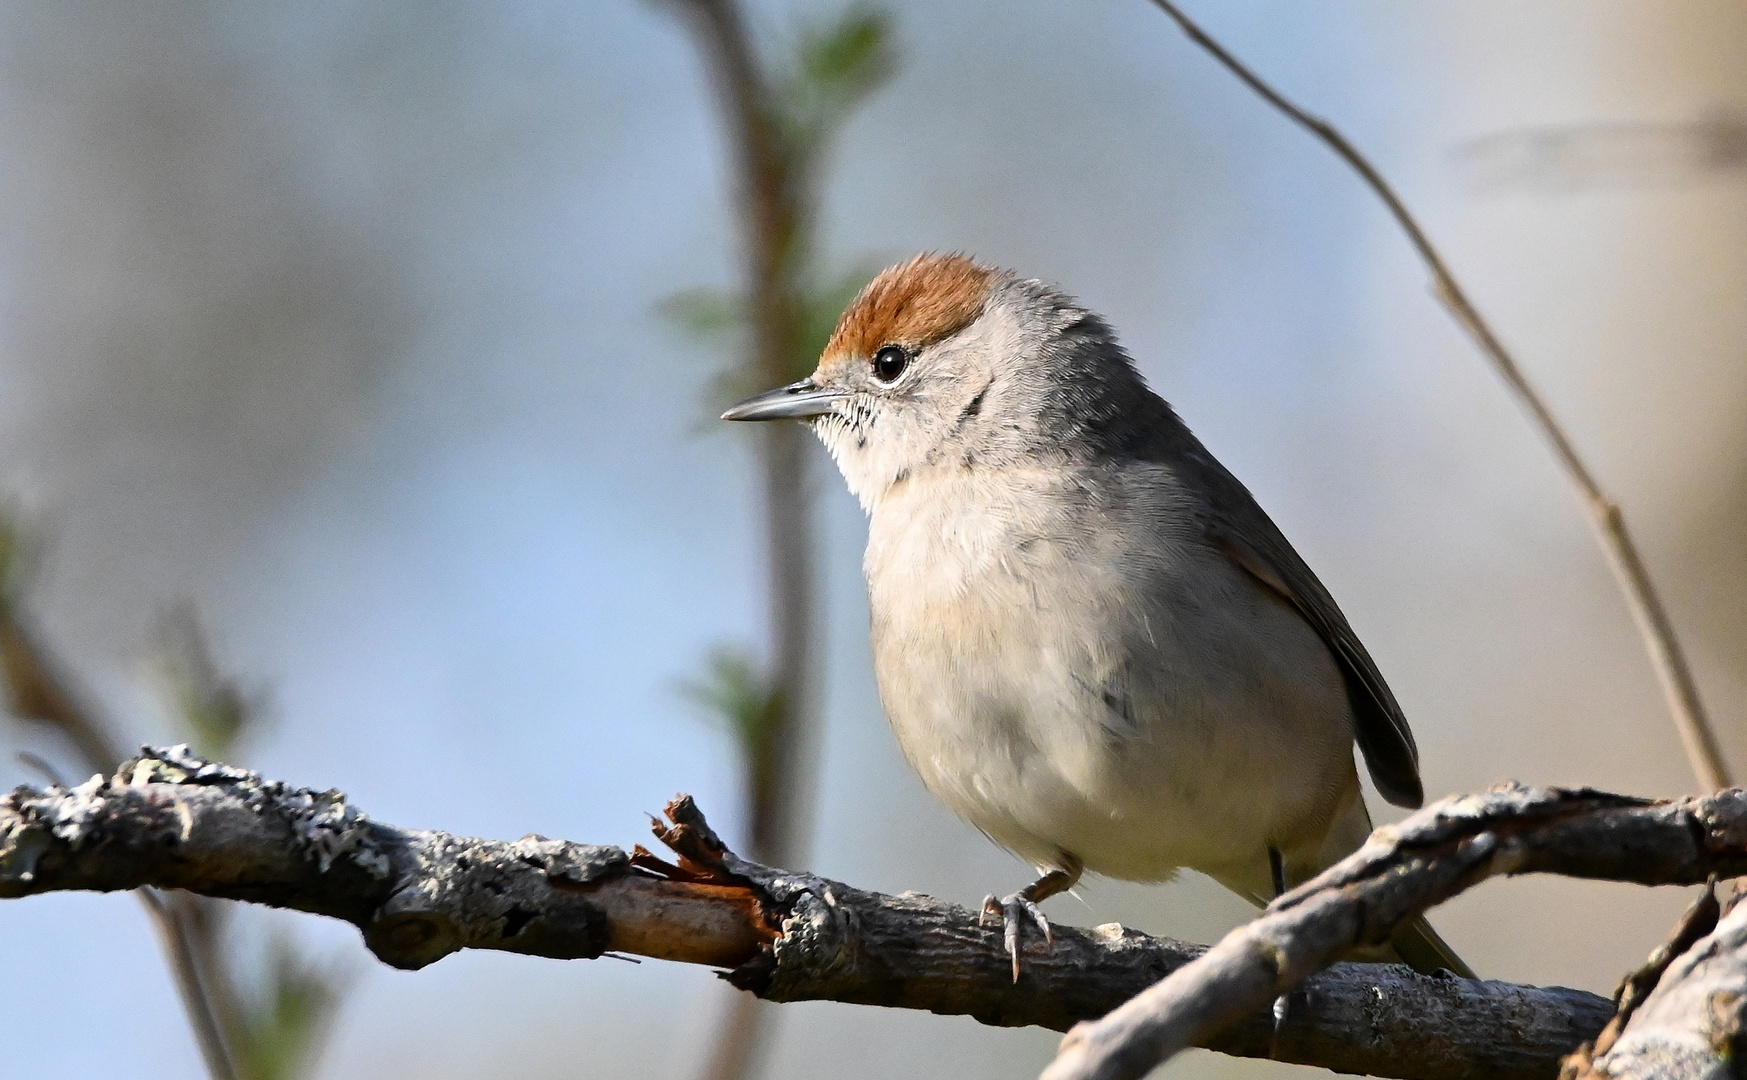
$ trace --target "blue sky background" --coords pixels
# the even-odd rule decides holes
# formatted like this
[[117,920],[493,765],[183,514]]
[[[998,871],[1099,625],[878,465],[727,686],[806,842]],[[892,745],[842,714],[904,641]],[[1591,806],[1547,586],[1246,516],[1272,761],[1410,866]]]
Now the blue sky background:
[[[539,833],[630,845],[673,792],[689,790],[730,838],[737,830],[732,747],[675,689],[718,642],[759,638],[758,541],[748,447],[708,421],[708,379],[723,363],[660,322],[653,309],[676,290],[733,281],[720,140],[689,40],[658,4],[331,4],[312,12],[263,3],[119,1],[0,8],[0,484],[50,540],[34,604],[53,640],[109,709],[146,739],[168,731],[146,664],[152,621],[168,603],[197,601],[227,666],[268,691],[275,727],[245,757],[274,777],[341,789],[382,821],[497,837]],[[1549,455],[1425,289],[1424,275],[1381,211],[1332,157],[1243,92],[1141,0],[1064,4],[893,2],[904,69],[842,138],[828,187],[825,240],[835,266],[950,248],[1061,283],[1110,317],[1153,383],[1260,498],[1338,596],[1414,719],[1430,793],[1472,789],[1507,776],[1661,794],[1686,792],[1691,778],[1626,614]],[[1747,363],[1747,197],[1738,171],[1476,190],[1461,149],[1486,134],[1624,120],[1674,125],[1747,107],[1747,11],[1723,2],[1225,3],[1192,7],[1235,51],[1356,139],[1400,186],[1628,508],[1688,639],[1729,749],[1747,762]],[[693,1073],[726,990],[704,969],[463,954],[412,975],[374,965],[349,927],[254,912],[249,926],[282,925],[357,972],[322,1077],[685,1077]],[[860,885],[972,901],[1019,884],[1026,870],[930,802],[885,731],[866,657],[860,513],[820,454],[829,695],[811,868]],[[11,986],[5,1072],[22,1076],[183,1078],[199,1063],[139,906],[125,897],[63,895],[0,904],[0,971]],[[1568,882],[1493,883],[1436,914],[1449,939],[1487,976],[1607,989],[1670,925],[1684,895]],[[1026,1076],[1042,1067],[1055,1035],[820,1003],[782,1008],[769,1076]],[[1246,913],[1213,885],[1189,879],[1161,888],[1093,882],[1051,915],[1212,940]],[[1193,1054],[1172,1076],[1286,1076],[1288,1068]],[[821,8],[757,3],[755,26],[773,44]],[[5,747],[61,753],[23,725],[0,723]],[[5,754],[0,786],[34,779]]]

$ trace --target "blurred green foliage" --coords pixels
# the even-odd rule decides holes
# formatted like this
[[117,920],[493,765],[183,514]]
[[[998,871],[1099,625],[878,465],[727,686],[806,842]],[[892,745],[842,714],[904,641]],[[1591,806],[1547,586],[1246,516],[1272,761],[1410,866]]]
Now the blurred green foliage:
[[[745,301],[730,291],[700,287],[673,294],[658,304],[657,314],[711,352],[734,354],[742,351],[748,318]],[[792,382],[810,374],[827,343],[844,309],[883,266],[877,262],[863,259],[847,271],[833,276],[825,276],[800,294],[802,339],[786,377]],[[705,408],[711,421],[728,406],[767,387],[752,364],[727,363],[711,378]]]
[[[272,930],[259,956],[247,966],[238,963],[237,934],[230,922],[234,907],[218,901],[200,900],[200,947],[204,954],[209,993],[216,992],[220,1020],[238,1080],[295,1080],[310,1075],[349,981],[333,962],[311,959],[288,935]],[[263,694],[247,692],[238,681],[224,674],[212,655],[208,639],[195,608],[185,605],[170,609],[160,618],[156,638],[156,668],[171,712],[187,742],[203,757],[232,761],[241,741],[264,730]]]
[[16,601],[37,565],[40,548],[23,512],[16,504],[0,500],[0,604],[12,603]]
[[[879,269],[879,264],[861,259],[844,272],[825,272],[820,266],[815,227],[819,201],[818,178],[832,144],[856,110],[897,73],[899,62],[891,16],[872,6],[856,3],[832,18],[803,23],[789,41],[786,55],[769,64],[762,103],[768,128],[776,134],[778,163],[793,221],[769,287],[783,293],[779,305],[793,317],[783,340],[777,379],[789,383],[810,374],[846,306]],[[771,740],[787,704],[775,683],[745,649],[719,648],[709,658],[703,678],[685,684],[686,693],[719,718],[740,749],[753,805],[779,781],[773,774],[781,755],[771,753]],[[739,292],[703,287],[677,292],[657,305],[657,314],[712,354],[729,357],[710,380],[708,414],[711,418],[733,402],[770,387],[774,373],[752,360],[755,298]]]
[[[313,960],[287,935],[271,931],[261,955],[251,964],[238,947],[232,922],[233,904],[180,893],[173,908],[201,973],[201,991],[218,1025],[237,1080],[299,1080],[310,1075],[349,981],[333,962]],[[0,673],[11,708],[39,722],[64,728],[88,760],[79,762],[83,769],[110,769],[116,762],[98,760],[99,748],[138,744],[71,702],[77,698],[59,674],[63,669],[33,635],[19,629],[28,619],[23,610],[39,547],[16,508],[0,503],[0,626],[6,630]],[[264,726],[260,699],[223,674],[214,660],[198,616],[190,605],[173,609],[160,620],[156,641],[157,667],[172,719],[182,737],[204,756],[231,761],[241,741]],[[75,727],[104,732],[97,738],[79,739]]]
[[[796,35],[791,52],[768,87],[766,103],[800,210],[793,241],[786,250],[782,277],[792,285],[800,326],[791,355],[785,358],[786,379],[791,382],[811,372],[844,308],[881,267],[863,259],[844,271],[831,274],[820,269],[813,234],[818,200],[816,172],[831,144],[858,107],[896,74],[899,64],[890,15],[869,6],[855,4],[831,21],[804,24]],[[700,287],[677,292],[657,304],[657,315],[713,354],[745,357],[752,305],[748,297],[728,290]],[[711,416],[727,405],[765,387],[753,365],[730,360],[712,380],[709,403]]]
[[706,664],[706,674],[702,679],[684,681],[681,686],[682,692],[727,725],[738,742],[744,745],[755,745],[761,737],[762,717],[768,707],[770,695],[766,681],[750,657],[729,647],[722,647],[713,652]]
[[727,646],[716,648],[708,659],[704,677],[682,683],[682,692],[701,706],[727,730],[741,753],[749,784],[756,790],[761,790],[773,780],[769,773],[774,756],[767,749],[782,703],[771,679],[760,670],[760,666],[745,652]]
[[239,1080],[295,1080],[310,1075],[320,1050],[325,1042],[350,980],[331,963],[313,962],[289,937],[276,933],[269,938],[260,962],[256,985],[242,995],[243,1006],[235,1022],[226,1025]]
[[260,702],[246,693],[239,684],[221,674],[213,660],[205,634],[194,608],[183,604],[162,614],[157,629],[157,671],[172,713],[185,730],[188,742],[200,755],[217,760],[229,760],[239,738],[261,714]]
[[810,162],[816,160],[855,110],[896,73],[899,65],[890,15],[871,6],[855,5],[842,12],[834,22],[802,25],[791,61],[774,82],[772,107],[792,152]]

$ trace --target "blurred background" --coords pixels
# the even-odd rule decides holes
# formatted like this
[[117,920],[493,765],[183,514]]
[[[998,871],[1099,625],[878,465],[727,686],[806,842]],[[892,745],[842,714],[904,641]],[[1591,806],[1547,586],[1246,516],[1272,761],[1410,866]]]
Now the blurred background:
[[[674,791],[690,791],[732,843],[746,824],[734,736],[684,689],[722,644],[765,640],[763,536],[753,442],[709,419],[719,376],[735,357],[660,314],[675,293],[736,284],[739,261],[726,142],[694,41],[667,7],[636,1],[502,3],[119,1],[0,8],[0,493],[36,543],[27,603],[44,639],[131,741],[186,738],[157,675],[163,613],[192,608],[258,717],[230,755],[279,779],[342,790],[379,820],[507,839],[529,832],[629,846]],[[1563,477],[1495,378],[1428,293],[1420,265],[1372,198],[1328,152],[1260,104],[1141,1],[882,0],[898,65],[840,131],[820,172],[819,264],[830,270],[952,248],[1059,283],[1111,318],[1154,385],[1255,493],[1338,597],[1414,721],[1430,795],[1515,779],[1676,796],[1694,784],[1630,620]],[[1688,647],[1730,758],[1747,761],[1747,7],[1730,1],[1203,2],[1188,10],[1283,90],[1340,125],[1395,182],[1624,506]],[[413,975],[375,965],[348,926],[253,911],[235,930],[239,966],[291,947],[345,991],[310,1077],[692,1077],[703,1067],[731,993],[703,968],[460,954]],[[904,765],[883,723],[868,659],[859,510],[816,452],[822,683],[807,868],[869,888],[922,891],[969,905],[1029,873],[931,801]],[[10,988],[6,1072],[20,1076],[188,1078],[202,1065],[142,907],[122,896],[56,895],[0,904],[0,971]],[[1676,891],[1526,879],[1489,884],[1433,913],[1446,938],[1485,976],[1606,991],[1664,935],[1688,897]],[[814,1003],[773,1009],[764,1077],[1028,1077],[1053,1053],[1056,1035],[892,1011]],[[1094,881],[1048,905],[1052,917],[1213,941],[1248,911],[1205,880],[1155,888]],[[74,749],[39,725],[0,721],[0,787],[42,782],[17,749],[81,774]],[[752,36],[776,56],[838,4],[750,3]],[[1283,1077],[1304,1071],[1195,1053],[1168,1067],[1170,1077]]]

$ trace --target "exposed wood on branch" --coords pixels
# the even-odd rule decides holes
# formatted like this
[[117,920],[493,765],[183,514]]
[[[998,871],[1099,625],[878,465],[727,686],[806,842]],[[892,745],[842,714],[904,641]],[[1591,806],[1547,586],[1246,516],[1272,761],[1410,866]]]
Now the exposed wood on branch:
[[1627,987],[1647,992],[1640,1004],[1620,1010],[1625,1024],[1610,1023],[1593,1051],[1587,1046],[1570,1060],[1561,1077],[1573,1080],[1695,1080],[1740,1075],[1743,1056],[1747,1051],[1747,905],[1738,905],[1718,922],[1718,906],[1709,892],[1682,921],[1671,941]]
[[1257,919],[1234,931],[1210,951],[1102,1019],[1071,1031],[1044,1080],[1135,1080],[1185,1047],[1203,1045],[1220,1031],[1298,985],[1352,947],[1383,944],[1402,923],[1493,875],[1544,872],[1653,885],[1701,883],[1714,876],[1735,876],[1747,871],[1747,794],[1738,790],[1662,803],[1586,790],[1534,789],[1506,784],[1480,795],[1447,799],[1377,832],[1363,848],[1327,871],[1277,899]]
[[[71,889],[173,888],[339,917],[359,927],[370,950],[394,967],[419,968],[463,947],[582,959],[617,951],[717,966],[737,985],[775,1002],[823,999],[969,1015],[989,1024],[1065,1028],[1103,1013],[1202,955],[1202,947],[1112,926],[1058,929],[1053,951],[1030,955],[1016,985],[997,930],[980,926],[975,911],[915,894],[889,896],[747,862],[727,851],[688,798],[675,801],[657,835],[676,853],[670,862],[645,851],[528,837],[508,843],[396,828],[367,819],[339,793],[296,788],[196,758],[180,749],[146,751],[114,776],[40,792],[22,788],[0,800],[0,898]],[[1421,976],[1396,965],[1340,964],[1304,982],[1294,994],[1286,1023],[1276,1032],[1264,1000],[1204,1043],[1225,1052],[1419,1080],[1553,1077],[1563,1054],[1600,1031],[1614,1011],[1604,999],[1578,991]],[[1747,835],[1747,810],[1738,799],[1654,805],[1587,793],[1520,796],[1530,817],[1569,812],[1550,827],[1567,829],[1586,873],[1645,881],[1689,881],[1744,860],[1736,836]],[[1586,814],[1607,816],[1613,847],[1576,824]]]

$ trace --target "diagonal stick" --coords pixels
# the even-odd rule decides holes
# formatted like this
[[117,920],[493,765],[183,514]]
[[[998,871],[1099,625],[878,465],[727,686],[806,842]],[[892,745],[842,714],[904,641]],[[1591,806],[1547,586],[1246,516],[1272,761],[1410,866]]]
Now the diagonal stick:
[[1600,545],[1630,608],[1699,784],[1706,793],[1733,785],[1675,630],[1627,527],[1621,507],[1606,494],[1547,405],[1469,298],[1410,210],[1373,164],[1329,122],[1310,113],[1281,94],[1188,18],[1171,0],[1152,0],[1187,36],[1277,110],[1316,136],[1356,171],[1389,210],[1431,273],[1435,294],[1482,351],[1530,415],[1579,492]]

